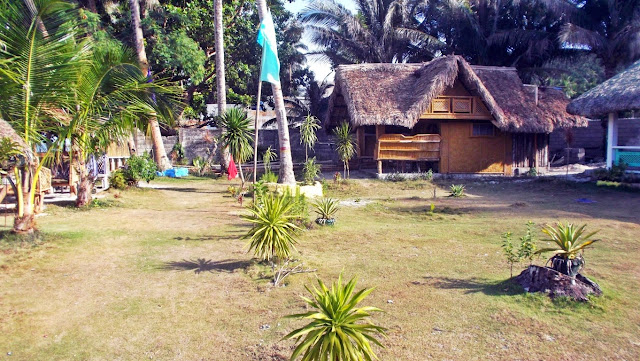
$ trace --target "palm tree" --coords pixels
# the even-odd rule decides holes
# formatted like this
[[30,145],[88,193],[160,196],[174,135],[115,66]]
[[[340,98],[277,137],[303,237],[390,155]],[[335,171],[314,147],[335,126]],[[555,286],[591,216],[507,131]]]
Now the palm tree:
[[[271,86],[275,107],[278,129],[280,152],[280,159],[279,182],[286,184],[295,184],[295,178],[293,170],[293,165],[290,142],[288,125],[285,104],[281,84],[277,83],[277,84],[272,83]],[[257,0],[256,3],[258,10],[259,16],[261,20],[268,14],[266,0]]]
[[[223,10],[222,0],[215,0],[214,9],[215,37],[215,57],[216,79],[217,88],[218,114],[220,115],[224,114],[227,105],[226,96],[225,63],[224,65],[224,41]],[[222,148],[221,152],[222,154],[222,164],[224,169],[228,168],[229,162],[229,156],[227,148]]]
[[[131,15],[131,22],[133,33],[134,44],[141,71],[151,77],[145,48],[140,15],[140,7],[139,0],[129,0]],[[163,144],[161,132],[159,124],[156,118],[150,116],[149,121],[149,126],[153,144],[154,156],[156,163],[161,171],[168,169],[172,167]]]
[[406,60],[411,44],[420,42],[424,48],[435,49],[440,42],[437,38],[426,33],[404,27],[411,20],[407,17],[410,12],[409,2],[404,0],[355,0],[356,10],[355,14],[335,0],[313,0],[303,11],[300,16],[302,22],[310,33],[312,42],[321,48],[319,53],[325,56],[333,65],[368,62],[381,63],[387,63]]
[[336,137],[336,149],[343,163],[344,170],[343,171],[343,178],[349,178],[349,162],[356,152],[356,144],[353,135],[351,134],[352,130],[349,123],[345,122],[340,125],[334,129],[334,134]]
[[[0,29],[0,62],[3,66],[3,70],[0,74],[0,116],[10,123],[29,148],[35,152],[36,147],[48,142],[46,134],[53,129],[54,121],[67,115],[58,109],[68,108],[72,104],[73,94],[71,85],[76,78],[78,69],[86,57],[86,43],[76,41],[77,28],[71,25],[78,15],[70,3],[60,0],[26,0],[13,2],[3,2],[4,7],[0,15],[0,21],[3,25]],[[17,190],[17,215],[14,220],[14,231],[19,233],[32,232],[35,226],[36,196],[38,182],[43,163],[51,159],[53,148],[51,145],[40,163],[37,158],[17,164],[14,168]]]
[[556,0],[566,6],[553,8],[558,14],[568,17],[569,21],[563,26],[559,36],[559,42],[568,46],[586,48],[597,55],[601,60],[605,68],[605,74],[607,78],[613,76],[619,68],[625,67],[640,58],[640,3],[636,0],[594,0],[584,1],[580,7],[571,0]]
[[220,118],[219,122],[220,126],[224,129],[220,137],[222,147],[228,148],[229,152],[239,167],[242,185],[243,190],[245,181],[242,168],[242,163],[247,161],[253,154],[253,133],[251,130],[251,123],[245,111],[239,108],[232,108],[227,110]]
[[181,91],[162,82],[148,83],[145,75],[140,71],[135,55],[117,44],[111,44],[100,48],[93,48],[93,55],[79,67],[77,83],[73,84],[75,107],[69,108],[70,121],[60,124],[58,135],[58,142],[70,141],[72,152],[72,166],[79,175],[78,191],[76,205],[80,207],[90,204],[93,186],[95,180],[87,168],[86,161],[88,157],[105,152],[108,146],[115,142],[126,142],[140,120],[148,118],[147,113],[169,120],[173,118],[173,110]]

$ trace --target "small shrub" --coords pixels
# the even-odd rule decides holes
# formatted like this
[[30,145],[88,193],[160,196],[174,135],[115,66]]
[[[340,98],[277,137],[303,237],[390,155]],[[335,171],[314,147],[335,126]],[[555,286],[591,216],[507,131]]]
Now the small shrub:
[[422,172],[418,178],[421,180],[430,181],[434,180],[433,179],[433,170],[431,169],[430,168],[427,172],[423,173]]
[[388,175],[387,176],[385,179],[392,182],[401,182],[406,180],[406,178],[403,174],[396,172]]
[[261,176],[260,181],[264,182],[265,183],[277,183],[278,181],[278,175],[268,170]]
[[128,186],[127,180],[126,179],[123,170],[119,169],[111,173],[109,177],[109,184],[111,188],[122,190],[126,189]]
[[123,173],[127,182],[131,186],[137,186],[140,180],[146,181],[147,183],[154,179],[156,175],[157,167],[155,163],[146,151],[142,156],[133,155],[128,159],[124,168],[123,169]]
[[451,196],[454,197],[460,197],[464,196],[465,186],[461,184],[458,185],[452,184],[450,187]]
[[184,148],[183,148],[182,144],[178,142],[178,143],[174,144],[174,145],[171,152],[170,151],[170,156],[172,160],[174,163],[182,165],[186,163],[185,154]]
[[338,209],[338,205],[339,201],[335,199],[329,198],[323,198],[313,204],[315,208],[315,213],[317,213],[320,219],[326,219],[324,220],[333,219]]
[[535,253],[537,249],[536,241],[533,226],[534,228],[534,223],[528,220],[525,235],[520,238],[521,242],[518,252],[520,259],[525,260],[529,260],[530,264],[533,260]]
[[624,180],[628,166],[625,162],[621,161],[619,164],[615,164],[609,169],[597,169],[594,173],[596,179],[601,181],[620,182]]
[[192,163],[196,171],[198,176],[202,176],[209,164],[208,163],[203,157],[197,156],[192,161]]
[[308,159],[304,164],[304,168],[303,172],[304,182],[306,184],[313,184],[315,180],[318,176],[321,170],[321,165],[316,163],[316,158],[314,157]]
[[527,171],[526,175],[532,177],[536,177],[538,174],[537,169],[534,167],[529,167],[531,168]]
[[252,189],[251,190],[253,193],[256,203],[261,203],[262,200],[264,196],[268,194],[269,190],[264,181],[261,178],[261,180],[252,185]]
[[385,328],[373,324],[368,320],[372,312],[383,312],[377,307],[356,307],[373,289],[364,289],[354,293],[357,280],[354,278],[343,285],[341,274],[337,281],[328,288],[322,281],[318,280],[319,289],[313,286],[313,290],[305,287],[310,294],[311,298],[302,297],[311,310],[305,313],[287,316],[287,318],[310,321],[308,324],[287,334],[284,339],[296,339],[297,346],[291,356],[291,360],[295,360],[300,356],[305,360],[374,360],[378,359],[373,351],[370,342],[383,347],[374,335],[385,336]]
[[343,180],[342,176],[340,172],[335,172],[334,175],[333,179],[335,183],[338,183],[342,181]]
[[435,214],[435,204],[433,203],[431,203],[428,212],[427,210],[427,215],[432,216]]
[[229,186],[227,187],[227,191],[231,196],[231,197],[235,198],[238,194],[238,188],[234,186]]
[[271,162],[277,159],[277,155],[272,149],[270,145],[264,152],[263,155],[263,161],[265,172],[266,173],[271,173],[271,168],[270,166]]
[[516,251],[512,241],[512,232],[507,232],[502,235],[503,242],[502,246],[505,257],[510,266],[510,278],[513,278],[513,264],[520,262],[521,258],[518,251]]
[[294,217],[297,223],[301,225],[305,223],[309,217],[309,213],[307,200],[305,196],[300,193],[300,188],[296,189],[296,193],[292,194],[288,187],[282,196],[284,201],[291,204],[291,213]]

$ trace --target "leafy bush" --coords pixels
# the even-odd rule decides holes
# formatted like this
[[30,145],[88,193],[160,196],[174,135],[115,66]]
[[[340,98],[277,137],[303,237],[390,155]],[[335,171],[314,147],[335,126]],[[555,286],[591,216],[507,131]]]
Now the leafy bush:
[[302,297],[312,310],[302,314],[295,314],[286,317],[301,320],[310,320],[308,324],[287,334],[284,339],[296,338],[297,346],[290,357],[292,361],[302,355],[302,360],[341,360],[346,361],[369,360],[378,359],[372,349],[370,342],[384,348],[374,335],[386,336],[385,328],[373,324],[366,319],[371,316],[371,312],[383,312],[377,307],[355,307],[374,289],[364,289],[354,293],[357,280],[353,278],[344,286],[341,275],[329,288],[320,280],[318,280],[319,289],[313,286],[313,291],[305,287],[311,294],[311,298]]
[[507,261],[510,265],[510,273],[513,278],[513,265],[520,262],[522,260],[529,260],[531,263],[536,253],[537,246],[535,242],[534,223],[528,220],[525,234],[520,239],[520,244],[518,249],[516,250],[512,240],[512,232],[507,232],[502,235],[503,241],[502,248]]
[[316,163],[316,157],[308,159],[304,164],[303,172],[304,176],[304,184],[313,184],[315,180],[318,176],[321,170],[321,165]]
[[454,197],[460,197],[464,196],[465,186],[461,184],[459,185],[452,184],[450,187],[451,196]]
[[278,181],[278,175],[274,173],[269,170],[270,171],[267,171],[261,176],[260,181],[267,183],[277,183]]
[[185,152],[183,147],[181,143],[177,142],[179,143],[174,144],[174,145],[170,154],[172,161],[178,164],[185,164]]
[[299,188],[296,189],[296,193],[292,194],[288,187],[282,196],[286,202],[290,203],[292,207],[291,212],[294,216],[298,224],[302,224],[306,222],[309,216],[308,204],[305,195],[301,194]]
[[119,169],[113,172],[112,172],[110,176],[109,177],[109,184],[111,188],[122,190],[127,188],[128,184],[123,171]]
[[313,204],[315,207],[315,211],[319,216],[319,218],[324,219],[332,219],[338,210],[338,200],[330,198],[323,198]]
[[622,161],[617,164],[613,164],[610,169],[597,169],[594,173],[595,177],[599,180],[603,181],[620,182],[624,180],[628,166],[627,164]]
[[388,174],[385,179],[392,182],[399,182],[406,181],[406,177],[402,174],[397,172],[389,174]]
[[208,163],[203,157],[197,156],[192,161],[192,163],[196,171],[199,176],[202,176],[208,165]]
[[537,169],[534,167],[529,167],[531,168],[527,171],[526,175],[532,177],[536,177],[538,174]]
[[427,172],[420,174],[419,179],[428,181],[432,181],[433,179],[433,170],[431,169],[430,168]]
[[146,151],[142,156],[133,155],[128,159],[124,168],[123,169],[123,174],[127,182],[131,186],[137,186],[140,180],[144,180],[148,183],[156,177],[157,166]]

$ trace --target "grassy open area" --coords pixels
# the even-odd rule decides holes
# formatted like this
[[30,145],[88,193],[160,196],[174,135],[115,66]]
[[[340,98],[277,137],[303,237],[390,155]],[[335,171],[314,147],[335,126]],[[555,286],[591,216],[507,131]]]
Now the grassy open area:
[[[364,303],[387,311],[374,317],[377,324],[389,328],[384,350],[377,349],[381,360],[579,360],[602,359],[638,360],[640,354],[640,194],[554,181],[465,181],[468,197],[446,198],[448,183],[441,183],[437,199],[432,201],[433,185],[424,181],[389,182],[359,180],[329,189],[329,195],[351,201],[340,209],[336,227],[316,227],[301,234],[298,257],[318,272],[291,276],[286,287],[275,288],[269,285],[269,269],[253,261],[241,237],[249,227],[239,216],[244,210],[227,194],[228,180],[194,179],[156,181],[151,184],[161,188],[113,192],[88,211],[52,206],[37,220],[44,237],[42,242],[15,244],[5,231],[0,247],[0,360],[285,360],[290,355],[294,341],[280,341],[284,335],[302,324],[282,317],[304,311],[304,285],[314,283],[316,275],[329,283],[342,271],[346,277],[359,276],[358,288],[377,287]],[[600,283],[605,296],[581,305],[563,300],[552,301],[543,295],[524,294],[519,287],[507,281],[510,272],[500,249],[500,234],[510,230],[519,238],[528,219],[540,226],[557,220],[588,224],[604,240],[587,252],[585,274]],[[431,202],[435,203],[435,216],[426,215]],[[575,202],[586,197],[595,203]]]

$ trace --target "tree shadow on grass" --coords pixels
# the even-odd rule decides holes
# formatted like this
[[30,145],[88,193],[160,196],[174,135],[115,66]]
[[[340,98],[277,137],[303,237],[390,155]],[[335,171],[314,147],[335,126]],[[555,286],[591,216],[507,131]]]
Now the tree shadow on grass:
[[436,288],[444,289],[463,290],[465,294],[469,294],[481,292],[481,293],[492,296],[511,296],[524,293],[524,291],[522,287],[512,279],[508,279],[503,281],[493,281],[480,278],[458,279],[446,277],[431,277],[427,276],[423,278],[427,281],[425,283],[413,282],[415,284],[424,284],[432,286]]
[[204,190],[199,188],[187,187],[158,187],[154,189],[160,190],[171,191],[189,193],[201,193],[205,194],[222,193],[220,192],[216,192],[208,190]]
[[251,265],[251,261],[241,260],[225,260],[219,261],[207,260],[203,258],[199,258],[194,260],[189,260],[183,259],[182,261],[168,262],[159,267],[164,270],[185,271],[190,271],[192,270],[197,274],[204,272],[220,272],[231,273],[238,269],[245,269]]

